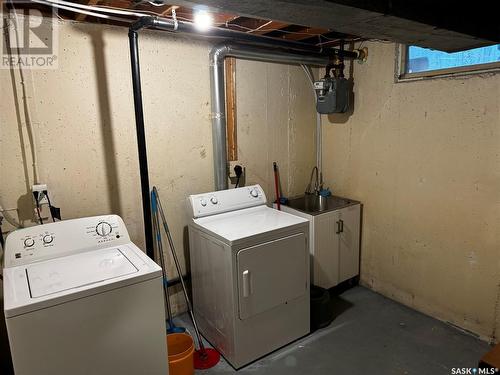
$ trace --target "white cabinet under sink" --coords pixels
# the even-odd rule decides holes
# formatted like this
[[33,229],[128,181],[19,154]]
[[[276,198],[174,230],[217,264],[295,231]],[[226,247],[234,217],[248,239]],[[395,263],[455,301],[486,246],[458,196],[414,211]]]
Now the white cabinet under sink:
[[[309,244],[311,257],[311,276],[313,284],[325,288],[331,288],[342,282],[355,277],[359,275],[360,239],[360,203],[358,202],[336,197],[331,197],[330,207],[319,211],[302,204],[297,204],[295,208],[288,206],[282,205],[281,210],[300,216],[309,220],[310,240]],[[294,198],[288,203],[294,206]]]

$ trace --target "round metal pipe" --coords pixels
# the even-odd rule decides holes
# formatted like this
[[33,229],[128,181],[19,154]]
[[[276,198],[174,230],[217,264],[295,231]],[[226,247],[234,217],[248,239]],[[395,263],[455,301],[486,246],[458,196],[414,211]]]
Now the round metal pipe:
[[150,19],[144,22],[149,24],[143,27],[151,27],[162,30],[179,32],[193,35],[198,38],[227,40],[230,39],[239,43],[249,43],[253,45],[282,48],[282,49],[315,53],[332,57],[335,56],[341,56],[346,59],[358,59],[359,55],[357,51],[341,51],[340,49],[320,47],[306,43],[294,41],[278,39],[265,36],[260,36],[245,32],[222,28],[213,27],[204,32],[198,31],[193,22],[181,21],[175,21],[171,19],[152,17],[142,17]]
[[258,61],[305,65],[325,66],[329,60],[329,56],[316,53],[310,53],[306,55],[295,52],[287,52],[265,48],[253,47],[244,45],[230,44],[221,44],[212,48],[209,59],[210,63],[211,97],[213,146],[214,162],[214,182],[216,190],[228,189],[227,172],[226,127],[224,60],[227,57],[233,57],[250,60]]

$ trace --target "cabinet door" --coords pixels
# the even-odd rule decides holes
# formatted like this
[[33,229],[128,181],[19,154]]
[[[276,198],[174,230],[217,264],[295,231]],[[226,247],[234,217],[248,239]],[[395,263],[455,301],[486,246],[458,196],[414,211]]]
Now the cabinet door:
[[360,239],[360,204],[344,208],[339,211],[339,219],[341,220],[342,226],[340,237],[340,248],[339,257],[340,261],[339,274],[339,283],[358,275],[359,273]]
[[338,284],[339,276],[339,233],[339,211],[333,211],[328,213],[314,216],[314,255],[312,261],[314,262],[313,271],[313,283],[318,286],[328,289]]

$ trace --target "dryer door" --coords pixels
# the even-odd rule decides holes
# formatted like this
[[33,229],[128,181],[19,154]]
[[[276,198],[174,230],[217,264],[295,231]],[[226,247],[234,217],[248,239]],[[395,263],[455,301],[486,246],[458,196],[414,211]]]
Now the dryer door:
[[301,296],[306,292],[308,280],[308,252],[306,238],[304,232],[292,236],[286,237],[240,250],[237,254],[239,309],[239,318],[244,320]]

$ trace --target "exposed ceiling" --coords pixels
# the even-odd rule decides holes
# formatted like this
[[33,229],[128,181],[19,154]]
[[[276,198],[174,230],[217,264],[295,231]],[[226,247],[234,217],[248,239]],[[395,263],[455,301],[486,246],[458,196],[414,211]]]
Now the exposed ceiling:
[[[249,33],[254,35],[263,36],[284,40],[294,41],[322,47],[331,47],[338,46],[341,41],[349,42],[360,40],[358,36],[346,33],[340,33],[324,27],[313,27],[286,22],[272,20],[267,17],[255,17],[241,16],[236,13],[204,7],[212,16],[214,20],[214,26]],[[167,2],[161,2],[118,0],[69,0],[74,3],[103,7],[110,7],[145,12],[167,18],[172,18],[172,10],[175,10],[177,19],[187,21],[193,21],[195,11],[200,7],[195,4],[181,5],[173,5],[171,0]],[[77,14],[60,9],[58,13],[59,17],[73,20],[98,23],[109,23],[121,25],[127,24],[114,21],[110,21],[81,14]],[[40,9],[44,9],[44,5],[29,4],[36,6]]]
[[192,7],[202,4],[227,12],[253,17],[261,17],[292,24],[308,25],[313,28],[325,28],[341,33],[363,37],[388,40],[451,52],[500,43],[500,23],[498,19],[498,12],[491,1],[478,1],[465,3],[447,0],[423,0],[417,1],[397,0],[231,0],[183,0],[178,2]]
[[[342,40],[347,42],[365,39],[375,39],[386,40],[451,52],[500,43],[500,23],[497,18],[497,13],[491,10],[491,2],[481,1],[461,7],[457,1],[433,1],[375,0],[371,1],[353,0],[196,0],[71,0],[75,3],[140,11],[168,18],[172,17],[172,10],[175,10],[178,19],[190,21],[194,20],[194,12],[201,8],[211,13],[214,19],[215,26],[278,39],[296,41],[322,47],[338,46]],[[89,22],[126,24],[114,21],[108,21],[59,9],[59,17]],[[44,9],[43,4],[38,7]]]

